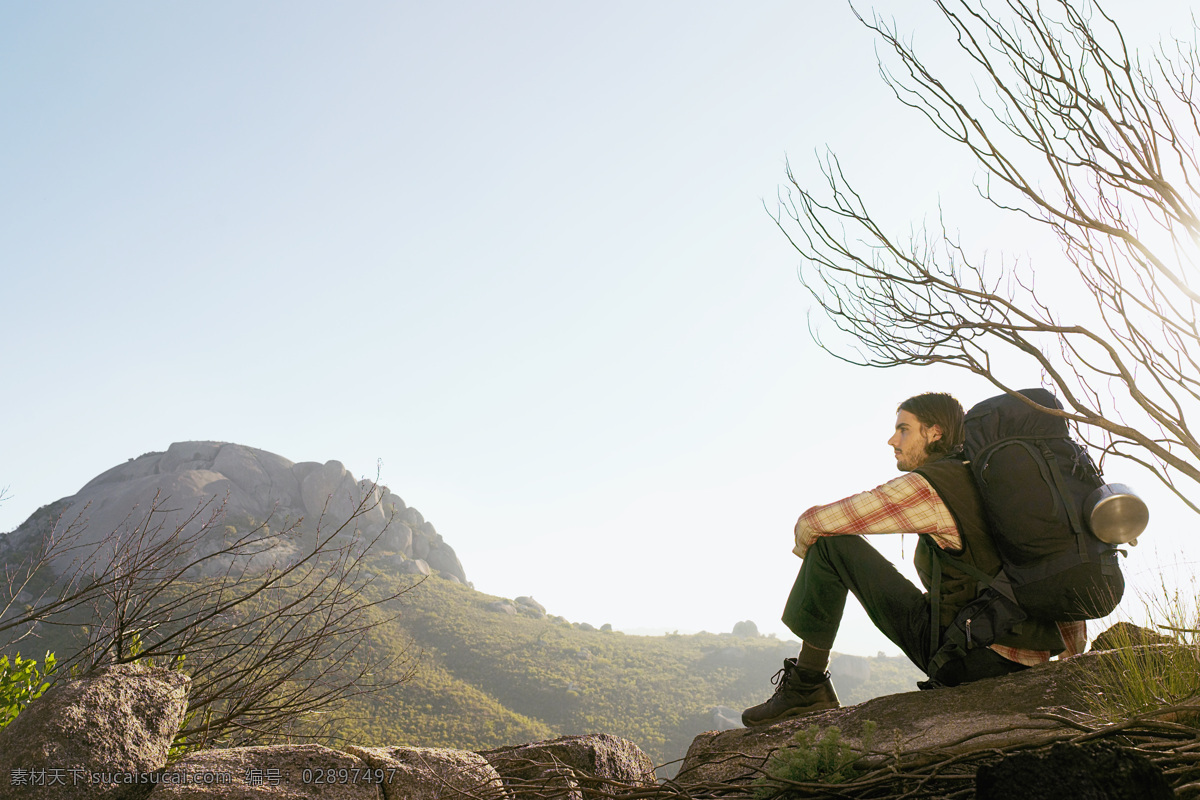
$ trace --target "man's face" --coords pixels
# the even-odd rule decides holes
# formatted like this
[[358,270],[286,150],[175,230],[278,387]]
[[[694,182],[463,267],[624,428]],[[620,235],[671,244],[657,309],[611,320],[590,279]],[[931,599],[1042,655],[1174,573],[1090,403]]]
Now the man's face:
[[911,471],[921,466],[929,460],[928,445],[940,439],[943,435],[940,426],[925,427],[912,413],[902,410],[897,413],[895,432],[887,443],[894,448],[898,468],[902,471]]

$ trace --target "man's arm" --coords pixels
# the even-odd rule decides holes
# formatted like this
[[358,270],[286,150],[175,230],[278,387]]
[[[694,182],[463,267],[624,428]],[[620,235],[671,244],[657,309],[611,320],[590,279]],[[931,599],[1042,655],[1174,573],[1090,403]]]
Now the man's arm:
[[930,533],[940,548],[953,552],[961,550],[961,537],[949,509],[924,477],[914,472],[907,472],[876,488],[827,505],[810,508],[799,519],[795,527],[795,554],[803,558],[811,544],[820,536],[850,534],[895,533]]

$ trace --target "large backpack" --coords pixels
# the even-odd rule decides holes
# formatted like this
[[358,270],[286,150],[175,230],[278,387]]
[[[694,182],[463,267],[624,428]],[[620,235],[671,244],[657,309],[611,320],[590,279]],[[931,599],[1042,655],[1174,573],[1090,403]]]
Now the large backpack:
[[[1104,484],[1097,467],[1084,449],[1070,438],[1066,420],[1033,407],[1020,398],[1005,394],[979,403],[966,414],[964,455],[980,492],[988,528],[1004,566],[998,575],[989,576],[935,547],[936,558],[969,573],[988,589],[959,613],[930,666],[930,675],[971,647],[990,644],[998,637],[1016,630],[1024,620],[1073,621],[1104,617],[1115,609],[1125,589],[1116,546],[1097,539],[1084,524],[1088,502]],[[1018,392],[1041,407],[1063,409],[1050,391],[1037,388]]]
[[[1113,612],[1125,588],[1117,560],[1117,548],[1093,536],[1085,525],[1086,501],[1105,483],[1088,453],[1069,436],[1066,420],[1034,408],[1018,397],[1006,394],[979,403],[966,414],[964,453],[982,496],[988,527],[1003,562],[1016,600],[1030,616],[1062,622],[1098,618]],[[1021,390],[1020,394],[1046,408],[1063,408],[1055,396],[1043,388]]]

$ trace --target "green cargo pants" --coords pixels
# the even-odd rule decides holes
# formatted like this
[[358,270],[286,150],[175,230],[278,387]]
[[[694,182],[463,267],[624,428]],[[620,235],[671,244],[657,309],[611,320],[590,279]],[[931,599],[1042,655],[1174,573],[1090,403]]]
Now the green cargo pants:
[[[926,672],[931,656],[931,610],[927,595],[899,573],[891,563],[861,537],[853,534],[819,537],[808,551],[786,604],[782,620],[797,636],[819,648],[832,649],[841,622],[848,593],[854,594],[875,626],[921,670]],[[1010,673],[1026,668],[986,648],[970,650],[964,661],[933,677],[949,685]]]

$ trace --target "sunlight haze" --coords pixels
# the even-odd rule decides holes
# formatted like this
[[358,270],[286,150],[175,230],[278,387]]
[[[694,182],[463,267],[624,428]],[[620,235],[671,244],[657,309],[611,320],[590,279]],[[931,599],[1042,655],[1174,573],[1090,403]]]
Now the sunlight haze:
[[[799,258],[771,218],[787,164],[810,186],[821,180],[816,155],[831,147],[879,215],[900,232],[945,208],[972,247],[1055,260],[1053,240],[986,212],[971,183],[977,168],[894,99],[877,75],[874,40],[845,3],[792,2],[0,3],[0,339],[3,343],[0,532],[124,460],[186,440],[234,441],[297,461],[341,460],[356,476],[376,477],[424,515],[456,550],[475,589],[492,595],[532,595],[552,614],[627,631],[726,631],[748,618],[764,633],[793,638],[778,619],[800,561],[791,554],[794,521],[803,510],[878,485],[897,474],[888,439],[898,402],[923,390],[950,390],[967,406],[995,393],[984,381],[944,369],[870,371],[839,362],[812,343],[809,324],[828,330],[796,276]],[[1195,519],[1133,465],[1111,462],[1107,478],[1133,484],[1152,501],[1152,527],[1123,566],[1135,584],[1154,587],[1159,563],[1189,562]],[[1194,3],[1125,1],[1106,5],[1136,48],[1188,32]],[[952,45],[929,3],[901,0],[877,6],[934,55]],[[844,653],[899,652],[855,609],[834,648]],[[1013,384],[1038,385],[1037,371],[1014,361]],[[908,575],[916,538],[902,543]],[[899,536],[880,546],[898,561]]]

